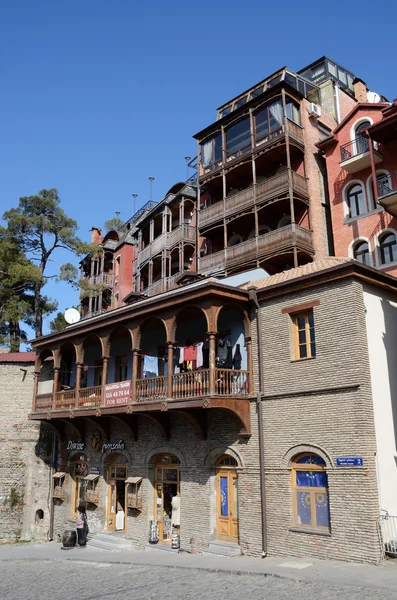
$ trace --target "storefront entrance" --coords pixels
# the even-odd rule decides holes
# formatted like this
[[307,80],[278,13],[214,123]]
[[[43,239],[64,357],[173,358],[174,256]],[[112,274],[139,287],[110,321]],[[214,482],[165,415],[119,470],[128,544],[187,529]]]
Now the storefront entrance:
[[108,531],[124,531],[126,523],[126,515],[125,511],[126,503],[125,498],[126,494],[125,485],[125,481],[127,477],[127,468],[124,456],[116,454],[111,456],[109,460],[108,483],[107,527]]
[[[159,540],[160,543],[171,543],[172,530],[174,525],[174,530],[179,528],[179,501],[174,498],[179,498],[180,492],[180,461],[176,456],[168,454],[164,454],[155,456],[155,472],[154,476],[155,500],[154,513],[158,528]],[[174,514],[172,513],[174,503]]]
[[238,477],[236,469],[237,463],[235,459],[229,456],[223,456],[217,463],[217,538],[220,540],[238,543]]

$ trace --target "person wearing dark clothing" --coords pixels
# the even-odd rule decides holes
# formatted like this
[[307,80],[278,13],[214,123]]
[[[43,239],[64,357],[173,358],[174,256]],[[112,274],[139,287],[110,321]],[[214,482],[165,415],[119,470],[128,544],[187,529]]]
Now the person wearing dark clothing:
[[236,344],[236,348],[232,363],[233,363],[233,368],[236,370],[241,370],[242,357],[241,355],[240,348],[240,344]]

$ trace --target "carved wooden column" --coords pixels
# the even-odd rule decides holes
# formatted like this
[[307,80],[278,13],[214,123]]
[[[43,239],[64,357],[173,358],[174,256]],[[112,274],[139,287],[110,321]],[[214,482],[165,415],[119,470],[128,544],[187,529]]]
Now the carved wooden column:
[[39,379],[40,374],[40,370],[35,370],[34,373],[34,388],[33,392],[32,409],[33,413],[36,409],[36,398],[38,393]]
[[210,332],[212,333],[208,333],[209,341],[209,391],[210,395],[215,394],[215,379],[216,357],[216,333]]
[[56,408],[56,392],[58,391],[59,381],[59,375],[61,368],[59,367],[54,367],[54,377],[53,390],[52,407],[54,411]]
[[136,402],[137,392],[137,382],[136,384],[138,377],[138,367],[139,349],[133,349],[132,352],[132,372],[131,395],[131,400],[133,403]]
[[82,372],[84,367],[84,363],[80,362],[76,363],[76,377],[75,398],[75,408],[78,408],[79,404],[79,396],[80,392],[81,380]]
[[247,351],[247,360],[248,382],[248,393],[253,393],[253,382],[252,361],[252,342],[251,337],[246,337],[245,340]]
[[107,384],[108,378],[108,362],[110,358],[109,356],[103,356],[102,358],[103,362],[102,379],[102,399],[101,404],[104,405],[105,395],[105,385]]
[[167,356],[168,360],[167,383],[167,398],[172,398],[173,392],[173,374],[174,354],[174,350],[175,342],[170,340],[167,344],[167,351],[168,349]]

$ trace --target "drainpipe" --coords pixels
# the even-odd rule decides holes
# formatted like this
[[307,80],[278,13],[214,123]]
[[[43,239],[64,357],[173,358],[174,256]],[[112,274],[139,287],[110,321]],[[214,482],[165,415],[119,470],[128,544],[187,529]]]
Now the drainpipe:
[[258,359],[259,391],[258,389],[256,404],[258,417],[258,434],[260,470],[261,515],[262,535],[262,558],[267,557],[267,533],[266,510],[265,470],[264,455],[263,413],[262,402],[262,396],[264,392],[263,369],[263,350],[261,328],[261,320],[260,307],[258,301],[255,287],[248,288],[250,301],[255,310],[257,329]]
[[52,448],[50,468],[49,494],[50,510],[50,521],[48,537],[48,541],[53,541],[54,521],[54,513],[53,490],[53,477],[55,466],[56,458],[55,453],[56,455],[56,433],[54,430],[52,433]]
[[339,94],[339,87],[334,81],[333,83],[335,104],[336,112],[336,119],[338,124],[341,123],[342,118],[341,117],[341,110]]

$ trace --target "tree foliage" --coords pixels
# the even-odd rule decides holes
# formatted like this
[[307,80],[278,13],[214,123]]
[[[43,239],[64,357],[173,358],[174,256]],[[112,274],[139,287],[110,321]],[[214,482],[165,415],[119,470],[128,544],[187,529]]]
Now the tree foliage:
[[108,220],[104,223],[104,228],[106,232],[115,231],[119,231],[124,223],[123,222],[120,218],[116,217],[113,218]]
[[[33,315],[34,327],[36,336],[42,336],[43,317],[52,307],[52,311],[56,310],[56,305],[51,303],[42,293],[44,286],[50,278],[75,284],[77,280],[77,269],[70,263],[61,265],[54,259],[57,250],[64,249],[75,255],[84,254],[89,251],[89,246],[81,241],[77,235],[78,227],[76,221],[66,215],[60,205],[60,200],[57,189],[43,189],[37,195],[20,198],[18,207],[12,209],[6,212],[3,217],[7,224],[7,233],[10,238],[14,239],[20,252],[32,263],[38,267],[41,278],[33,280]],[[49,263],[58,264],[58,273],[54,275],[48,274]]]

